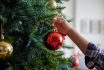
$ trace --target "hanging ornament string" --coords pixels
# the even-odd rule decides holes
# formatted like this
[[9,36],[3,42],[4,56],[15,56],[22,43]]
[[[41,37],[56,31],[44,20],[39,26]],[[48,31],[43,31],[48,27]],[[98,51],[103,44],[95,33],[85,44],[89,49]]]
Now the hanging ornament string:
[[3,32],[4,33],[3,27],[3,23],[0,23],[1,25],[1,33],[0,36],[2,41],[4,38]]

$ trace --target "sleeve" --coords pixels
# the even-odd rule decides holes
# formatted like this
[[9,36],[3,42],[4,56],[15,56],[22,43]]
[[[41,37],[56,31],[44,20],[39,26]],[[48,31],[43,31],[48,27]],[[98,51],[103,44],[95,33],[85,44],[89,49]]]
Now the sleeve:
[[95,67],[96,63],[97,60],[98,62],[98,57],[100,53],[100,49],[98,47],[97,48],[95,44],[91,43],[89,43],[87,49],[85,56],[85,62],[86,66],[90,69],[93,69]]

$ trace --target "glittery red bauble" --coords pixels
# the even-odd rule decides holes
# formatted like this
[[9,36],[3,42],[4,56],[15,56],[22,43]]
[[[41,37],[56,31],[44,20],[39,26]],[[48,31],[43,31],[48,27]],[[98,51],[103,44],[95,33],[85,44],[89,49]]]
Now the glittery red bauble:
[[78,68],[79,64],[79,61],[77,57],[74,57],[73,66],[74,68]]
[[52,31],[54,32],[49,32],[44,38],[44,44],[46,47],[47,48],[50,50],[55,50],[59,49],[62,45],[63,44],[64,36],[63,36],[57,32]]

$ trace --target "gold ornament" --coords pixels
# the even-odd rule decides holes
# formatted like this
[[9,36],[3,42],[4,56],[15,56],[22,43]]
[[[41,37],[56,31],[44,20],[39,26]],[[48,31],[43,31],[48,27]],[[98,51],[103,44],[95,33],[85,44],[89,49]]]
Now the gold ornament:
[[51,4],[55,9],[57,6],[56,0],[50,0]]
[[7,42],[2,40],[1,42],[0,40],[0,58],[3,59],[7,58],[7,57],[11,56],[12,52],[13,52],[13,48],[11,44]]

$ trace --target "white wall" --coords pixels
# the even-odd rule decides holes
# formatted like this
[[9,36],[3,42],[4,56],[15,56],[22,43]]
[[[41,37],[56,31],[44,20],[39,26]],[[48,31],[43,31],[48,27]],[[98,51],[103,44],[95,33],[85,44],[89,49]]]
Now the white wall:
[[104,9],[103,8],[104,4],[104,0],[76,0],[76,20],[77,24],[76,25],[78,30],[80,30],[79,24],[80,26],[80,20],[83,19],[89,19],[87,20],[92,19],[104,19]]
[[[75,18],[76,22],[76,26],[78,31],[80,32],[80,21],[83,19],[85,19],[89,21],[90,20],[99,20],[103,21],[104,19],[104,0],[76,0],[76,20]],[[88,33],[90,34],[83,34],[83,36],[84,36],[90,41],[95,43],[96,44],[101,45],[98,47],[103,48],[104,48],[103,45],[104,47],[104,42],[103,44],[104,40],[104,35],[103,37],[104,34],[90,33],[92,34]],[[104,31],[103,29],[102,31]],[[96,31],[96,28],[95,29]]]

